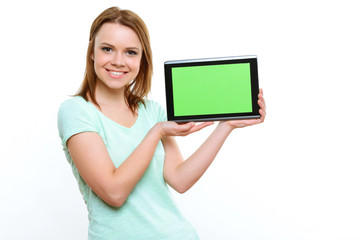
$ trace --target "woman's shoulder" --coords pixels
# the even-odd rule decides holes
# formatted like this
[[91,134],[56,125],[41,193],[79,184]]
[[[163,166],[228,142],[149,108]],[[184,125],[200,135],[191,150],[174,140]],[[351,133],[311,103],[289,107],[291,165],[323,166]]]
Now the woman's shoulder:
[[166,120],[166,116],[164,108],[164,106],[158,102],[154,100],[150,100],[149,99],[145,100],[145,111],[152,116],[155,120],[156,121],[164,121]]
[[145,101],[144,99],[146,109],[147,107],[152,108],[163,108],[163,106],[158,102],[154,100],[150,99],[146,99]]
[[89,131],[98,132],[98,121],[95,114],[93,112],[90,105],[86,100],[79,96],[75,96],[65,100],[61,104],[59,108],[58,115],[58,125],[59,135],[65,147],[68,139],[75,134],[82,132]]
[[65,100],[61,103],[60,108],[73,108],[86,107],[87,103],[88,104],[86,100],[83,97],[79,96],[74,96]]
[[164,106],[162,104],[155,100],[147,99],[144,101],[144,109],[145,107],[146,111],[148,111],[156,113],[163,112],[164,110]]
[[61,103],[58,111],[58,115],[61,116],[67,117],[79,115],[84,115],[88,116],[92,115],[91,113],[91,109],[89,104],[83,97],[79,96],[75,96],[65,100]]

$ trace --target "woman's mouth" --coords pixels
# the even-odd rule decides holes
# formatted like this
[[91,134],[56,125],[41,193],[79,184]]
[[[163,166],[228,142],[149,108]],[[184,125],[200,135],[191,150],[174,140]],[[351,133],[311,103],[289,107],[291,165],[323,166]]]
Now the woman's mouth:
[[111,70],[107,70],[109,74],[112,78],[119,78],[124,77],[122,76],[126,74],[126,72],[115,71]]

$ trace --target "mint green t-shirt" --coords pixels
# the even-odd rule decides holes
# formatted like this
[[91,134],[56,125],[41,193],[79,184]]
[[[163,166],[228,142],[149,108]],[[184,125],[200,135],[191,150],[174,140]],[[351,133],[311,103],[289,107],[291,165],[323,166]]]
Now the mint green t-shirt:
[[80,191],[87,206],[89,223],[88,240],[192,240],[199,239],[195,229],[181,214],[173,201],[167,185],[163,178],[164,150],[160,141],[158,144],[155,153],[148,168],[129,196],[125,203],[120,207],[110,206],[94,193],[81,177],[70,155],[66,144],[68,139],[75,134],[83,132],[95,132],[100,135],[115,166],[118,167],[135,149],[155,123],[166,120],[165,112],[159,104],[153,101],[146,101],[146,107],[140,103],[138,110],[138,116],[136,122],[131,128],[127,128],[113,121],[100,112],[94,105],[78,96],[64,101],[59,108],[58,117],[58,128],[64,152],[79,186]]

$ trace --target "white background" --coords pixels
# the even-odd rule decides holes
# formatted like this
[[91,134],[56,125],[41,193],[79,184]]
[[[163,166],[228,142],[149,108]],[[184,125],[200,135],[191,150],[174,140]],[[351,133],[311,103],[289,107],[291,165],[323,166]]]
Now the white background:
[[[87,239],[87,211],[61,147],[57,131],[57,112],[59,104],[78,89],[83,78],[89,29],[94,18],[103,10],[114,5],[135,11],[147,24],[150,32],[154,56],[154,74],[151,98],[165,105],[163,63],[167,60],[258,54],[260,85],[264,90],[268,114],[264,124],[235,131],[228,139],[214,163],[203,177],[193,188],[183,195],[174,193],[174,197],[185,215],[196,227],[202,239],[295,240],[360,240],[360,190],[359,123],[360,40],[359,33],[360,13],[355,1],[346,0],[340,1],[264,1],[188,1],[136,1],[132,0],[104,1],[13,1],[0,4],[1,117],[0,204],[0,239],[12,240],[33,239]],[[185,157],[191,154],[214,128],[212,127],[183,139],[177,139]]]

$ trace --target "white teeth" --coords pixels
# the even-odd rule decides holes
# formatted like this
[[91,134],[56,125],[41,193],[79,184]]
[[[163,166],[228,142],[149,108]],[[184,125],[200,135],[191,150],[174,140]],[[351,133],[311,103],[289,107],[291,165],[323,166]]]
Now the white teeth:
[[125,73],[121,72],[118,72],[110,71],[111,74],[119,76]]

